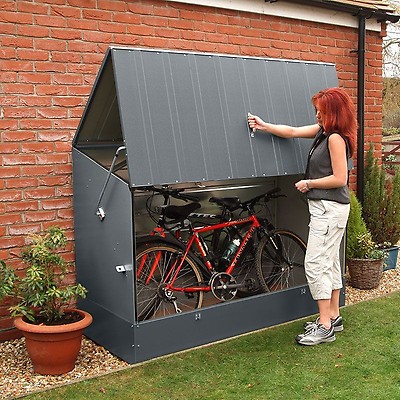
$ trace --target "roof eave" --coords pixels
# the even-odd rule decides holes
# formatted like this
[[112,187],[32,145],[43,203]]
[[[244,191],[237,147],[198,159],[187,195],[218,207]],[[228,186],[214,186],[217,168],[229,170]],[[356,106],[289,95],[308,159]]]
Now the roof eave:
[[376,18],[380,22],[390,22],[395,23],[400,20],[400,15],[389,13],[382,10],[362,7],[336,2],[329,0],[291,0],[289,1],[310,5],[317,5],[317,6],[348,13],[355,15],[365,16],[367,18]]

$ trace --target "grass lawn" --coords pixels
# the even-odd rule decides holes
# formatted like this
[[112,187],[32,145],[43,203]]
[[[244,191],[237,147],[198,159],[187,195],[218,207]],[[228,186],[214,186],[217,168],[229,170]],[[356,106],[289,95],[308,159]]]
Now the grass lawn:
[[28,400],[39,399],[97,399],[172,400],[211,399],[220,400],[241,399],[282,399],[287,400],[320,399],[363,400],[400,399],[400,340],[399,325],[400,291],[390,295],[341,309],[346,329],[336,334],[337,340],[332,343],[309,347],[296,345],[293,338],[301,331],[304,320],[294,322],[260,331],[224,342],[155,360],[112,374],[28,396]]

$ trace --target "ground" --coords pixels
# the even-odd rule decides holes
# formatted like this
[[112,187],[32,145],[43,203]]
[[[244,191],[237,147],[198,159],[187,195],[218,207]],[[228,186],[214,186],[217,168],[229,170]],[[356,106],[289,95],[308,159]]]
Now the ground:
[[[2,389],[2,395],[4,399],[17,397],[26,395],[30,393],[87,379],[130,367],[129,364],[114,356],[102,347],[97,345],[87,338],[84,338],[81,351],[74,370],[66,374],[59,376],[44,376],[33,373],[32,366],[26,351],[25,346],[24,339],[19,339],[6,342],[0,344],[0,386]],[[376,289],[366,290],[358,290],[346,284],[346,306],[359,302],[385,295],[394,291],[400,290],[400,267],[394,269],[385,271],[379,285]]]

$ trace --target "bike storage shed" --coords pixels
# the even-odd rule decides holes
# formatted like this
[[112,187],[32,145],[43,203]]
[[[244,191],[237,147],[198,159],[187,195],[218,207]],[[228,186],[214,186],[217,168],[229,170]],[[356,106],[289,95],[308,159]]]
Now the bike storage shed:
[[210,206],[207,199],[216,193],[247,198],[278,185],[287,196],[271,203],[274,225],[297,232],[305,241],[307,237],[308,213],[304,197],[294,189],[294,184],[303,174],[311,142],[307,140],[283,139],[260,133],[250,134],[247,123],[247,112],[257,114],[269,121],[293,125],[311,124],[316,120],[310,98],[315,92],[338,84],[334,65],[330,64],[209,54],[129,48],[109,48],[106,54],[73,142],[73,172],[76,264],[77,280],[88,289],[87,297],[78,305],[93,315],[95,321],[86,331],[87,336],[127,362],[135,363],[292,320],[318,312],[306,285],[225,302],[215,302],[196,310],[138,322],[136,317],[135,270],[136,237],[149,232],[151,228],[145,208],[146,197],[140,189],[150,185],[168,185],[180,187],[199,196],[205,209]]

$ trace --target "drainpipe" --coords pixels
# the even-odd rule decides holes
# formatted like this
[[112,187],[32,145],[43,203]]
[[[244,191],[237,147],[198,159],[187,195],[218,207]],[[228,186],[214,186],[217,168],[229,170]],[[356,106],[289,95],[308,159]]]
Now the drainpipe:
[[365,54],[366,32],[366,19],[365,15],[361,14],[359,16],[358,49],[358,69],[357,92],[357,115],[359,127],[357,139],[357,196],[361,204],[363,204],[364,198],[364,141],[365,133],[364,128],[365,106]]

